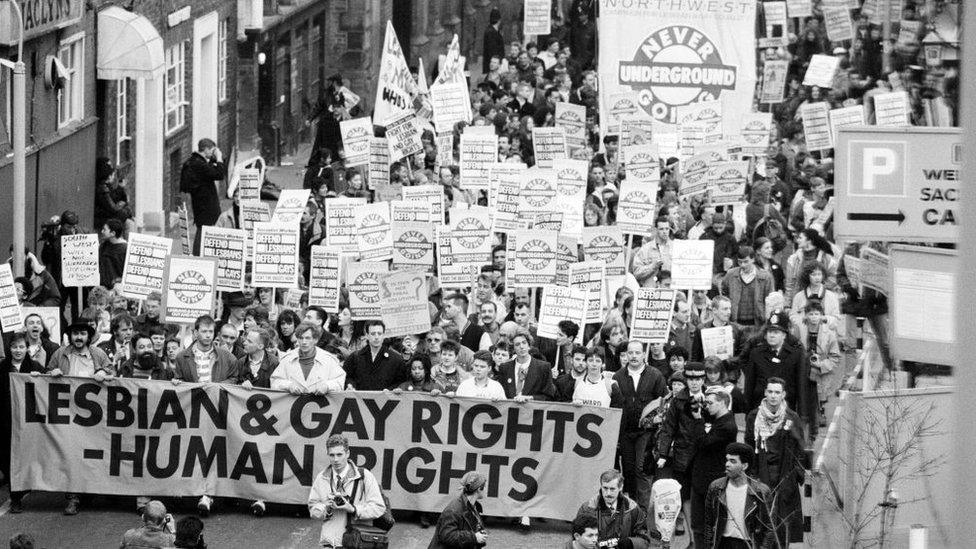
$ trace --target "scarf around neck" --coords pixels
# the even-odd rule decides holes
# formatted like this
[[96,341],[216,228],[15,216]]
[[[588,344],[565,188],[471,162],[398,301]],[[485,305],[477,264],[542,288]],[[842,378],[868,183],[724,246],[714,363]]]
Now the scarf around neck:
[[782,427],[788,407],[787,403],[783,401],[775,412],[770,408],[765,398],[758,408],[754,429],[754,433],[757,444],[756,453],[761,449],[765,451],[767,439]]

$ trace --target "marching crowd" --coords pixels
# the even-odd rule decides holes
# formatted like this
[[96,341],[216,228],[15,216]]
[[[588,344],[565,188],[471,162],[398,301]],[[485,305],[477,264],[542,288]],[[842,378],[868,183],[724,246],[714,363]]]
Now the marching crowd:
[[[925,100],[940,97],[956,105],[955,74],[919,69],[920,44],[893,44],[892,69],[883,74],[880,27],[858,18],[854,43],[830,43],[818,11],[791,35],[790,47],[760,51],[759,60],[788,59],[790,70],[785,100],[771,107],[775,123],[766,155],[754,158],[743,213],[711,204],[707,194],[682,196],[677,158],[662,159],[655,233],[635,237],[627,274],[601,322],[583,325],[562,320],[556,340],[538,337],[535,295],[505,287],[506,246],[501,232],[471,291],[444,292],[434,276],[429,283],[430,332],[388,339],[383,321],[353,319],[345,289],[335,312],[302,303],[286,306],[281,292],[261,287],[224,295],[215,316],[201,316],[191,328],[163,323],[158,293],[137,304],[118,292],[131,216],[111,166],[100,162],[96,227],[103,238],[100,259],[102,285],[80,294],[60,286],[59,246],[45,246],[39,257],[29,253],[25,276],[16,279],[18,297],[25,306],[58,306],[65,314],[63,341],[52,340],[40,314],[26,314],[23,330],[4,337],[2,441],[10,442],[9,372],[91,377],[106,383],[120,376],[171,383],[208,382],[320,394],[349,390],[429,393],[437,398],[473,397],[520,402],[553,401],[623,410],[615,470],[583,472],[600,478],[600,494],[583,494],[567,548],[643,548],[662,535],[649,520],[654,479],[677,479],[690,514],[677,518],[676,534],[690,529],[696,547],[752,547],[803,541],[800,495],[808,446],[825,423],[824,406],[840,387],[854,345],[853,316],[867,316],[886,356],[885,295],[858,285],[846,273],[843,257],[859,253],[857,243],[845,250],[832,243],[832,159],[806,150],[797,111],[804,102],[826,99],[835,105],[864,104],[879,90],[909,90],[915,124],[924,124]],[[619,135],[599,135],[593,2],[576,0],[553,20],[553,33],[528,44],[502,39],[500,13],[493,11],[485,38],[483,76],[472,85],[473,126],[494,126],[500,161],[534,164],[532,128],[552,125],[556,102],[567,101],[587,108],[587,141],[572,157],[589,160],[584,226],[614,224],[620,184],[627,176]],[[302,284],[308,284],[309,248],[328,232],[323,200],[339,196],[374,198],[361,170],[344,168],[337,122],[350,116],[338,91],[343,79],[336,74],[317,113],[319,130],[305,185],[313,190],[301,222]],[[373,475],[349,462],[349,441],[334,435],[327,443],[331,466],[317,476],[309,497],[309,515],[323,521],[322,545],[343,547],[347,523],[373,521],[389,511]],[[629,338],[636,288],[669,285],[672,243],[678,239],[714,240],[713,288],[677,294],[667,342],[647,345]],[[212,182],[226,172],[213,141],[204,140],[182,171],[197,225],[243,227],[237,199],[223,212]],[[431,547],[479,547],[489,543],[480,509],[486,478],[475,471],[463,477],[461,495],[439,517]],[[437,183],[443,187],[446,212],[453,203],[487,204],[487,195],[462,188],[457,165],[440,165],[433,132],[423,134],[424,151],[391,166],[391,182],[408,186]],[[800,86],[807,65],[815,52],[843,57],[833,89]],[[138,498],[146,537],[180,530],[159,501]],[[732,326],[733,348],[725,357],[706,354],[702,329]],[[84,232],[76,214],[66,211],[52,229],[54,236]],[[180,547],[202,546],[202,524],[190,516],[180,522],[192,540]],[[214,502],[209,494],[186,494],[198,498],[199,515],[207,517]],[[910,21],[927,15],[912,2],[907,2],[902,17]],[[68,494],[65,514],[78,514],[82,495]],[[25,493],[12,493],[10,512],[23,512]],[[4,451],[2,473],[8,481],[12,456]],[[249,509],[261,517],[268,507],[258,500]],[[463,125],[456,127],[454,159]]]

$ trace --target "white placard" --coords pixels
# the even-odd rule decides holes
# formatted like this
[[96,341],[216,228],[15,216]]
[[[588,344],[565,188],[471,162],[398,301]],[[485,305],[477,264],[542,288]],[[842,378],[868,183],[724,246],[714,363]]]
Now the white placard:
[[673,240],[672,245],[672,287],[682,289],[709,290],[712,286],[713,254],[715,241],[711,240]]
[[558,159],[564,159],[568,157],[568,150],[565,129],[561,127],[533,127],[532,132],[533,146],[536,166],[542,168],[552,168]]
[[217,260],[212,258],[185,256],[169,256],[167,260],[165,276],[165,290],[162,295],[163,318],[165,322],[181,324],[192,324],[200,316],[213,314],[216,295]]
[[61,274],[62,284],[66,287],[92,287],[100,285],[99,256],[99,238],[97,234],[71,234],[61,236]]
[[498,151],[497,136],[493,134],[483,134],[466,132],[461,135],[460,142],[460,184],[462,189],[472,191],[489,190],[490,184],[490,176],[489,171],[491,167],[498,159]]
[[135,233],[129,235],[122,281],[122,295],[130,299],[143,300],[152,292],[162,292],[166,259],[172,252],[173,239]]
[[370,143],[373,136],[372,120],[366,117],[356,118],[357,119],[343,120],[339,123],[344,152],[345,167],[353,167],[367,164],[370,159]]
[[558,322],[565,320],[570,320],[580,327],[580,334],[586,323],[586,313],[589,300],[588,292],[575,287],[565,287],[548,284],[543,287],[541,304],[537,329],[537,336],[555,339],[559,336]]
[[354,210],[357,246],[360,259],[366,261],[392,259],[393,245],[391,229],[390,207],[387,201],[378,203],[359,205]]
[[823,88],[831,88],[833,84],[833,79],[839,66],[840,58],[832,55],[814,54],[812,57],[803,80],[803,85],[810,86],[817,86]]
[[299,232],[298,223],[286,224],[276,222],[254,223],[254,257],[252,265],[251,286],[258,287],[293,288],[298,287],[299,269]]
[[201,256],[213,258],[217,261],[216,290],[230,292],[243,291],[246,265],[247,232],[242,229],[233,229],[210,226],[202,226]]
[[340,290],[342,259],[342,251],[337,248],[331,248],[327,246],[313,245],[311,248],[308,296],[308,306],[321,306],[328,312],[339,313]]
[[18,299],[14,280],[9,263],[4,262],[0,264],[0,323],[3,333],[11,332],[23,329],[24,320],[22,310]]

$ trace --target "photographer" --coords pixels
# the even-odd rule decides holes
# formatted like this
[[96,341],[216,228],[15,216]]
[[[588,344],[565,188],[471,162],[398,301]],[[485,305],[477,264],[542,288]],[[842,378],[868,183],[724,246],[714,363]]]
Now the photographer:
[[595,517],[598,527],[598,541],[596,547],[604,548],[637,549],[649,548],[650,540],[647,529],[647,516],[634,501],[622,493],[623,485],[623,477],[618,470],[608,470],[600,475],[600,493],[581,505],[574,524],[585,516]]
[[320,537],[320,542],[323,547],[339,548],[343,546],[343,537],[349,523],[368,524],[385,513],[386,507],[378,483],[370,471],[356,466],[349,461],[350,454],[348,440],[343,435],[335,434],[328,438],[326,445],[330,463],[323,471],[316,476],[309,495],[308,504],[310,516],[323,521]]
[[122,536],[121,549],[137,549],[169,548],[175,544],[174,525],[173,517],[168,513],[164,504],[157,500],[152,500],[147,503],[142,514],[143,525],[129,530]]
[[482,508],[479,500],[484,499],[487,480],[485,476],[474,471],[469,471],[461,478],[462,494],[448,505],[441,514],[434,536],[427,549],[471,549],[486,546],[488,541],[488,536],[481,517]]

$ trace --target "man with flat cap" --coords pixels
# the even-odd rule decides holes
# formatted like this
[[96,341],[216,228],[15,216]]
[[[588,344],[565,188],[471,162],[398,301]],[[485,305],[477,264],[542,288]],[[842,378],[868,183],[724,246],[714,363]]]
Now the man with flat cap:
[[487,546],[488,536],[481,516],[482,507],[479,501],[485,497],[487,478],[483,475],[475,471],[469,471],[461,479],[462,493],[446,507],[440,516],[434,536],[427,549],[464,549]]

